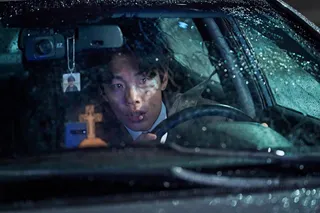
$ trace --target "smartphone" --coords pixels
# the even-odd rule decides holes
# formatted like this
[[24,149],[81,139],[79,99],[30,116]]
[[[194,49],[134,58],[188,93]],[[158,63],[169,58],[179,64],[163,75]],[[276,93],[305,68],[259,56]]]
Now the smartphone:
[[79,122],[75,123],[67,123],[65,126],[65,147],[68,148],[77,148],[80,143],[87,137],[86,123],[82,123]]

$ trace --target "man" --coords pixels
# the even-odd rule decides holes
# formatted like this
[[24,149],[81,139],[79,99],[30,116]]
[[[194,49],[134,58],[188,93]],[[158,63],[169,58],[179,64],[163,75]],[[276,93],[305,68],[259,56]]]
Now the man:
[[[165,90],[168,84],[168,72],[166,69],[166,58],[156,56],[140,57],[131,53],[120,52],[112,56],[107,69],[102,74],[102,82],[101,86],[103,99],[108,103],[109,110],[109,115],[104,115],[105,119],[108,124],[103,124],[102,132],[96,134],[108,142],[117,139],[125,143],[131,140],[135,142],[144,141],[157,140],[157,135],[150,133],[158,124],[176,111],[181,110],[176,105],[179,94],[171,95],[171,98],[166,97]],[[167,139],[165,134],[160,140],[164,142]],[[113,136],[107,137],[103,137],[103,132]],[[218,120],[226,121],[226,118],[218,118]],[[207,100],[205,103],[215,103],[215,102]],[[126,137],[129,132],[130,138]],[[211,117],[211,121],[215,118]],[[192,103],[194,99],[189,102]],[[198,97],[196,99],[202,99]]]
[[65,91],[66,92],[77,92],[79,91],[77,87],[74,83],[75,82],[75,78],[71,75],[70,75],[67,80],[68,82],[68,86]]
[[117,53],[112,57],[108,67],[108,69],[110,76],[105,78],[106,81],[102,84],[103,93],[103,97],[110,107],[117,119],[122,123],[129,133],[134,141],[149,140],[156,140],[156,135],[149,133],[154,127],[167,117],[166,108],[162,100],[162,92],[166,89],[168,82],[168,71],[160,70],[151,67],[150,69],[142,70],[140,64],[143,59],[139,58],[133,54],[127,53]]

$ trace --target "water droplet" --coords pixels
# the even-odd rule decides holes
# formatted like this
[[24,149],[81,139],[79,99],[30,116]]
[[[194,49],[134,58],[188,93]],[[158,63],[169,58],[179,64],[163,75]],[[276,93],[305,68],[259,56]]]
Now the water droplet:
[[175,206],[179,205],[179,201],[178,200],[174,200],[173,202],[172,200],[172,204]]
[[215,205],[220,204],[220,199],[215,199],[211,201],[210,201],[209,205]]
[[243,195],[241,194],[240,194],[237,196],[238,200],[242,200],[243,199]]
[[302,204],[304,206],[308,206],[309,204],[309,200],[307,199],[305,199]]
[[285,154],[285,152],[281,150],[276,150],[275,154],[279,156],[284,156]]
[[165,182],[163,183],[164,187],[169,188],[170,187],[170,183],[169,182]]
[[249,84],[248,80],[247,82],[246,80],[246,84]]
[[244,200],[245,203],[248,204],[252,204],[253,200],[252,196],[250,195],[248,195]]
[[207,129],[204,125],[202,128],[202,131],[206,131]]
[[160,208],[158,211],[158,213],[165,213],[166,211],[164,209]]

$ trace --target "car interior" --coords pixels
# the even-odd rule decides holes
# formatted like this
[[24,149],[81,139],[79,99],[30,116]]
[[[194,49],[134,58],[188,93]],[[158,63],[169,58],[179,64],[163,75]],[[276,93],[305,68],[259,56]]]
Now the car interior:
[[[5,70],[1,87],[2,96],[5,103],[3,111],[7,112],[4,119],[10,121],[10,125],[4,125],[5,133],[2,137],[7,143],[2,144],[2,153],[29,154],[37,152],[58,150],[62,148],[74,148],[86,135],[85,123],[79,122],[78,118],[88,104],[94,104],[96,112],[103,112],[105,104],[100,97],[99,83],[99,74],[108,61],[109,54],[121,46],[134,50],[149,52],[159,49],[165,50],[170,52],[172,59],[169,64],[169,71],[170,79],[167,91],[171,93],[177,92],[185,94],[185,98],[190,94],[213,100],[219,103],[234,107],[242,111],[257,122],[270,119],[266,114],[271,115],[275,111],[265,111],[267,104],[255,82],[236,69],[243,61],[228,53],[240,50],[234,33],[230,28],[234,27],[235,22],[231,18],[221,17],[219,13],[214,19],[191,18],[189,13],[185,18],[168,18],[164,15],[160,18],[107,18],[94,24],[83,23],[73,27],[31,28],[2,28],[3,38],[1,60],[2,70]],[[74,67],[73,72],[80,73],[81,79],[80,92],[65,93],[62,88],[62,76],[71,73],[70,67],[73,63]],[[56,42],[55,52],[45,53],[45,44],[39,49],[39,42],[47,39]],[[67,51],[63,46],[68,41],[66,46],[70,49],[75,41],[74,51]],[[272,123],[273,127],[282,128],[281,121]],[[110,34],[112,39],[103,35]],[[220,37],[230,38],[224,40]],[[292,120],[299,121],[297,117]]]
[[[10,111],[12,126],[3,127],[8,129],[6,139],[8,148],[18,147],[22,150],[31,150],[36,149],[32,144],[36,141],[43,141],[43,149],[54,150],[63,145],[64,137],[59,133],[64,132],[65,124],[69,122],[77,123],[78,115],[85,110],[85,105],[90,103],[95,105],[97,111],[102,104],[99,92],[99,69],[105,65],[112,48],[86,48],[77,42],[77,52],[75,56],[75,70],[81,74],[81,92],[65,93],[61,90],[61,76],[68,73],[67,60],[59,58],[58,54],[64,54],[57,51],[55,56],[47,60],[35,59],[33,54],[32,39],[27,40],[28,36],[41,37],[50,35],[55,29],[50,29],[51,31],[28,29],[2,29],[3,34],[9,36],[2,41],[3,50],[10,50],[1,55],[4,61],[6,56],[12,60],[21,60],[21,63],[7,61],[7,66],[3,68],[8,72],[4,77],[1,92],[5,93],[2,97],[6,98],[6,111]],[[172,52],[174,60],[170,60],[169,71],[170,78],[168,91],[184,93],[199,84],[207,80],[211,73],[215,73],[202,90],[202,96],[219,102],[237,107],[237,100],[233,99],[235,90],[233,84],[223,70],[225,69],[216,47],[210,40],[204,40],[196,28],[201,25],[201,21],[185,18],[141,19],[137,18],[127,19],[110,19],[94,28],[84,25],[83,30],[76,32],[88,36],[92,36],[104,31],[104,27],[113,26],[118,26],[123,36],[124,44],[133,49],[141,48],[146,51],[161,45],[152,43],[160,33],[166,34],[167,44]],[[63,37],[72,36],[72,30],[57,29],[54,39],[63,41]],[[7,96],[7,90],[13,95]],[[184,42],[190,42],[189,46]],[[1,61],[1,65],[6,64]]]
[[[312,187],[314,183],[319,185],[317,180],[308,178],[309,172],[318,165],[318,161],[302,164],[292,161],[282,161],[285,149],[297,140],[286,141],[296,136],[301,146],[309,145],[314,148],[319,140],[319,120],[275,104],[269,87],[256,79],[266,78],[259,70],[248,66],[246,71],[256,72],[253,77],[237,71],[251,63],[247,52],[252,49],[233,19],[222,14],[210,12],[210,19],[204,12],[172,13],[155,13],[149,12],[143,13],[121,13],[108,17],[97,17],[86,20],[66,22],[60,27],[61,19],[44,16],[42,20],[35,17],[29,21],[25,18],[13,20],[9,27],[0,27],[0,88],[2,114],[0,156],[6,159],[2,163],[0,203],[7,209],[38,212],[54,211],[83,212],[136,212],[146,211],[153,212],[201,211],[206,212],[218,211],[233,212],[236,208],[254,212],[261,210],[277,211],[282,207],[289,212],[289,201],[292,209],[299,204],[305,208],[312,206],[312,199],[320,194],[305,187]],[[190,96],[202,97],[237,109],[243,123],[217,126],[224,135],[226,130],[235,133],[234,144],[241,144],[239,135],[258,146],[243,153],[241,147],[235,150],[227,148],[223,154],[196,148],[175,150],[153,149],[127,150],[123,151],[105,150],[94,152],[72,152],[86,136],[86,123],[80,121],[79,116],[84,113],[88,105],[94,105],[94,112],[103,113],[103,119],[109,118],[105,108],[107,103],[101,99],[101,76],[112,53],[121,47],[147,53],[149,59],[161,64],[163,56],[169,56],[169,84],[166,92],[170,95],[177,92],[182,93],[175,118],[179,121],[180,110],[185,117],[195,111],[184,111],[185,103]],[[65,93],[71,75],[78,91]],[[299,129],[311,133],[303,136],[289,134]],[[275,162],[271,159],[269,150],[275,146]],[[219,177],[218,182],[211,185],[200,182],[217,180],[211,177]],[[26,159],[22,157],[40,153],[40,157]],[[173,162],[182,167],[167,168]],[[271,128],[262,127],[261,122],[266,122]],[[164,55],[153,55],[153,53],[167,51]],[[192,177],[198,177],[198,182],[192,182]],[[12,162],[8,158],[17,159]],[[238,47],[245,46],[246,50]],[[214,159],[220,157],[221,161]]]

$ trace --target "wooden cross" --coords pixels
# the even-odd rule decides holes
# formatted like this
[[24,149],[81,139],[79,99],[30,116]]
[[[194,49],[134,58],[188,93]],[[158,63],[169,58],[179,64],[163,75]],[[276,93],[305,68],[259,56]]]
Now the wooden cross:
[[79,121],[82,122],[86,122],[87,128],[87,139],[86,139],[80,143],[79,147],[98,146],[106,146],[106,143],[99,138],[96,138],[96,134],[95,123],[97,122],[101,122],[102,120],[102,114],[100,113],[95,113],[94,106],[95,105],[87,105],[85,108],[85,114],[80,114],[79,117]]
[[102,114],[100,113],[95,113],[94,106],[95,105],[87,105],[85,108],[85,114],[80,114],[79,117],[79,121],[82,122],[86,122],[87,126],[87,138],[95,138],[95,123],[97,122],[101,122],[102,120]]

